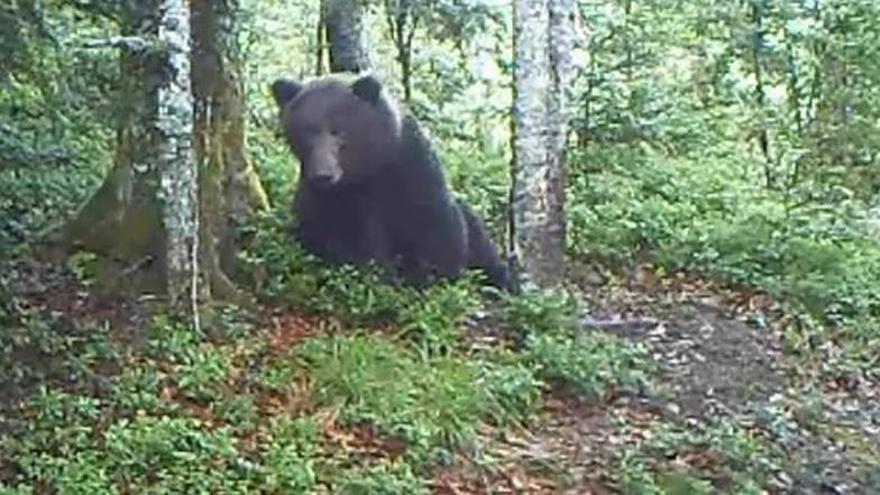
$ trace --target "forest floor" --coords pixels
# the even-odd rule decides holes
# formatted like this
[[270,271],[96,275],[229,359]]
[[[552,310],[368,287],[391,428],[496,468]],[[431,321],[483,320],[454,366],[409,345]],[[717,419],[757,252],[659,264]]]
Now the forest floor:
[[[605,400],[588,402],[558,391],[545,398],[539,415],[518,428],[482,429],[470,449],[457,449],[454,463],[432,469],[427,484],[433,493],[670,493],[736,493],[733,486],[749,486],[743,479],[760,479],[764,493],[880,494],[880,396],[878,384],[838,373],[822,372],[834,350],[824,350],[821,359],[784,353],[783,335],[790,321],[769,296],[747,290],[725,290],[703,281],[683,277],[661,280],[645,270],[619,282],[595,283],[574,281],[584,300],[588,302],[590,321],[621,321],[601,329],[646,346],[657,368],[656,389],[649,394],[609,393]],[[135,347],[142,345],[146,323],[143,305],[101,300],[67,274],[34,263],[18,265],[15,273],[8,273],[17,306],[26,314],[50,315],[56,322],[47,330],[67,328],[71,335],[94,328],[95,321],[113,330],[113,339]],[[49,357],[45,348],[38,352],[16,351],[5,355],[1,395],[5,398],[0,417],[0,448],[29,431],[17,405],[47,383],[99,396],[106,393],[110,377],[121,372],[120,364],[72,378],[69,365]],[[402,449],[398,441],[375,434],[370,428],[340,427],[332,411],[319,410],[325,443],[352,456],[396,458]],[[334,329],[333,325],[297,314],[275,312],[261,321],[270,328],[263,355],[288,351],[308,337]],[[297,395],[252,394],[259,414],[314,410]],[[179,396],[180,391],[165,387],[159,393],[163,398],[176,397],[185,410],[211,424],[223,423],[211,411]],[[0,458],[0,488],[22,474],[16,460]],[[19,339],[39,340],[47,335],[17,335]],[[483,338],[477,329],[471,338]]]
[[[658,390],[650,396],[620,396],[602,404],[588,404],[565,396],[547,400],[537,426],[510,439],[488,439],[485,446],[495,452],[497,479],[488,479],[478,470],[459,475],[468,481],[444,479],[449,493],[565,493],[594,494],[619,493],[621,488],[632,493],[654,493],[638,475],[638,471],[661,473],[651,480],[660,493],[737,493],[732,483],[738,475],[731,467],[744,462],[744,435],[757,440],[750,455],[760,457],[767,475],[762,493],[823,494],[880,494],[880,383],[821,372],[822,364],[784,354],[782,333],[789,319],[771,297],[745,288],[729,290],[696,278],[658,279],[647,269],[618,284],[578,284],[582,298],[591,303],[590,320],[606,323],[605,331],[645,344],[658,367]],[[621,471],[622,451],[636,469],[625,476]],[[695,483],[692,473],[699,472],[712,485]]]

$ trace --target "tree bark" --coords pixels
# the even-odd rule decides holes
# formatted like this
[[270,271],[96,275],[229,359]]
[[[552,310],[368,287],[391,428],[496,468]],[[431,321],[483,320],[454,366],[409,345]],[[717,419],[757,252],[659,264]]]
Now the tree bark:
[[[820,38],[812,42],[812,50],[815,61],[812,80],[810,84],[810,89],[807,102],[805,106],[806,115],[805,122],[805,128],[810,126],[817,120],[819,111],[819,104],[823,83],[823,71],[824,63],[827,47],[827,42]],[[820,0],[815,0],[812,13],[814,22],[818,25],[822,25],[822,13]]]
[[792,38],[792,34],[786,25],[783,30],[785,43],[787,83],[787,87],[789,110],[791,112],[795,122],[795,129],[799,138],[803,136],[803,119],[801,79],[799,75],[799,70],[795,54],[795,42]]
[[408,104],[411,102],[412,90],[412,50],[414,38],[419,19],[411,0],[385,0],[385,6],[386,16],[391,37],[396,49],[396,58],[401,70],[401,83],[403,87],[404,102]]
[[163,292],[167,286],[165,266],[166,233],[162,226],[162,210],[158,201],[159,177],[153,158],[157,156],[155,128],[158,115],[157,94],[162,81],[154,75],[162,73],[162,53],[144,40],[155,39],[158,29],[158,1],[151,0],[129,4],[123,12],[121,30],[126,39],[138,40],[138,43],[113,44],[121,49],[120,62],[121,81],[118,93],[118,116],[114,161],[110,172],[102,185],[68,222],[49,232],[44,239],[52,255],[63,256],[75,250],[89,251],[102,257],[98,274],[98,288],[111,294],[127,292],[129,288],[137,287],[144,291]]
[[574,0],[516,0],[514,7],[514,48],[515,54],[513,122],[514,131],[510,226],[510,248],[519,280],[545,285],[559,282],[564,274],[566,227],[564,207],[566,179],[565,151],[567,139],[569,90],[574,68],[571,57],[575,35],[576,6]]
[[755,32],[752,47],[752,54],[754,74],[756,83],[755,92],[756,103],[759,119],[757,133],[758,145],[764,159],[765,182],[767,188],[772,188],[776,185],[770,148],[770,137],[765,115],[765,98],[764,77],[761,54],[764,43],[763,11],[764,5],[763,0],[758,0],[752,3],[752,19]]
[[243,297],[228,277],[235,275],[237,246],[244,240],[236,238],[236,224],[243,222],[269,207],[268,200],[247,152],[245,144],[246,122],[247,118],[242,77],[243,63],[235,34],[235,22],[240,3],[236,0],[215,1],[209,0],[192,0],[193,20],[193,91],[195,98],[195,148],[200,170],[200,196],[203,251],[202,255],[206,264],[211,267],[211,286],[220,299],[239,300]]
[[331,72],[359,72],[367,70],[371,67],[364,24],[365,5],[363,0],[326,0],[323,13],[329,47],[329,63]]
[[199,328],[199,298],[202,287],[198,255],[199,237],[198,173],[193,154],[193,101],[190,76],[190,14],[189,3],[182,0],[164,0],[159,8],[159,20],[158,41],[167,51],[162,69],[162,81],[157,94],[158,115],[156,120],[157,160],[161,176],[161,198],[163,209],[163,222],[166,235],[166,265],[167,291],[171,312],[177,316],[186,317]]
[[320,0],[319,9],[319,18],[316,30],[315,67],[315,75],[320,76],[324,75],[326,66],[325,61],[325,54],[327,42],[326,15],[326,0]]
[[[122,110],[117,135],[117,148],[112,169],[102,185],[69,222],[49,233],[46,239],[59,256],[80,249],[98,254],[102,260],[98,286],[111,293],[130,292],[170,293],[179,289],[169,285],[168,270],[181,265],[165,256],[171,226],[164,221],[160,192],[160,172],[155,165],[162,149],[156,133],[162,76],[167,59],[164,47],[146,42],[144,48],[122,46],[121,71],[124,76],[119,95]],[[168,132],[192,132],[192,150],[198,182],[198,216],[191,221],[198,226],[196,259],[204,276],[203,296],[246,304],[248,299],[233,285],[229,276],[234,273],[236,249],[240,241],[235,235],[235,222],[246,219],[268,206],[268,201],[245,149],[246,114],[241,76],[242,66],[233,30],[237,1],[192,0],[190,18],[192,54],[185,76],[178,72],[174,77],[191,79],[193,107],[189,125],[179,121]],[[123,34],[144,40],[160,39],[159,1],[132,2],[124,17]],[[177,113],[168,113],[168,118],[182,118]],[[171,193],[179,202],[178,189]]]

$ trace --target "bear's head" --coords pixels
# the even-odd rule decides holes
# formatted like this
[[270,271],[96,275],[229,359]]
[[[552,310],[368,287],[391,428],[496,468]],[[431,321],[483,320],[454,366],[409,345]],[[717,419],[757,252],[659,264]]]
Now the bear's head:
[[395,104],[385,95],[380,82],[372,76],[365,75],[348,84],[336,78],[323,78],[305,85],[288,79],[278,79],[271,85],[271,92],[279,108],[282,131],[292,152],[301,163],[301,179],[312,185],[325,188],[356,183],[369,177],[393,157],[400,137],[400,118]]

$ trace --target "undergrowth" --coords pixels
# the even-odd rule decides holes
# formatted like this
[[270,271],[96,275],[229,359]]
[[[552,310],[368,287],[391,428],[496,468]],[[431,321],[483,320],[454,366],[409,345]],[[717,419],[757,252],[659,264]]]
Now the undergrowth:
[[41,168],[38,164],[17,168],[5,168],[0,162],[0,258],[10,255],[12,247],[24,242],[34,240],[40,232],[75,212],[81,203],[100,180],[100,171],[93,167],[78,167],[73,165]]
[[[211,327],[198,332],[159,314],[151,320],[142,343],[123,344],[108,326],[93,327],[64,315],[16,306],[8,309],[2,343],[2,388],[18,387],[23,400],[5,405],[3,413],[16,427],[1,432],[3,457],[0,480],[7,492],[46,488],[65,493],[110,493],[136,489],[159,493],[304,493],[326,488],[336,493],[426,493],[431,466],[450,461],[456,448],[478,445],[482,431],[527,424],[536,417],[545,395],[563,386],[588,400],[600,400],[610,391],[639,383],[647,366],[636,348],[580,327],[574,302],[557,294],[534,293],[488,305],[472,279],[441,283],[421,292],[384,283],[374,271],[329,267],[304,254],[284,230],[284,221],[268,217],[275,227],[261,228],[247,260],[264,268],[254,279],[263,296],[286,303],[293,311],[338,320],[338,325],[313,329],[287,347],[273,347],[274,334],[237,310],[221,308]],[[476,314],[495,313],[503,338],[491,347],[475,349],[468,345]],[[370,457],[332,439],[364,431],[378,446]],[[33,362],[17,359],[23,352],[36,353]]]
[[781,472],[782,452],[772,445],[748,430],[725,421],[718,421],[712,424],[686,427],[668,424],[658,424],[642,444],[622,449],[616,456],[618,464],[618,485],[624,493],[643,495],[707,494],[724,493],[745,495],[766,493],[765,488],[770,477]]
[[856,358],[868,363],[880,347],[880,338],[876,331],[880,315],[880,243],[868,234],[861,219],[866,208],[840,187],[830,189],[821,197],[765,189],[748,171],[752,169],[734,158],[713,157],[709,159],[726,162],[709,166],[695,158],[670,158],[642,150],[607,147],[595,149],[579,159],[586,165],[574,172],[569,196],[579,199],[569,207],[569,248],[575,256],[592,256],[618,263],[630,263],[648,258],[665,272],[684,271],[708,275],[723,281],[756,287],[786,299],[795,312],[804,311],[820,319],[828,329],[823,338],[839,337]]

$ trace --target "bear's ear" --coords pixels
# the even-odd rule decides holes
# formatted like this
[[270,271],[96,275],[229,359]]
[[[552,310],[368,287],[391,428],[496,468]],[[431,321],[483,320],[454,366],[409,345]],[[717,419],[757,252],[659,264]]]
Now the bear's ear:
[[352,90],[355,95],[369,103],[374,104],[378,102],[381,93],[382,87],[381,83],[372,75],[367,75],[357,79],[352,85]]
[[300,84],[291,80],[285,79],[277,79],[271,86],[271,91],[277,105],[283,108],[285,104],[291,100],[302,90],[303,86]]

